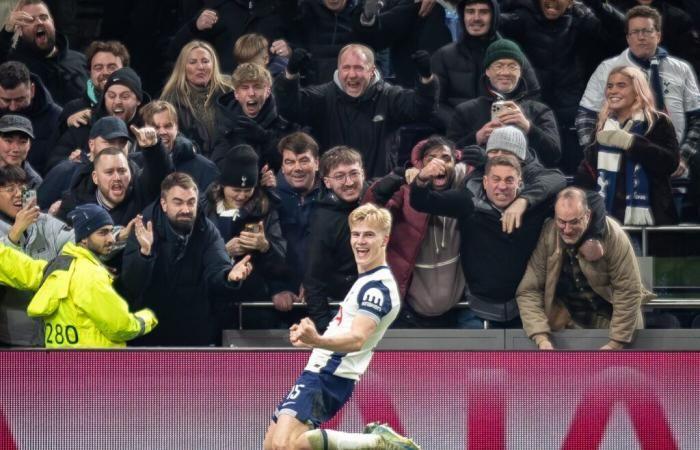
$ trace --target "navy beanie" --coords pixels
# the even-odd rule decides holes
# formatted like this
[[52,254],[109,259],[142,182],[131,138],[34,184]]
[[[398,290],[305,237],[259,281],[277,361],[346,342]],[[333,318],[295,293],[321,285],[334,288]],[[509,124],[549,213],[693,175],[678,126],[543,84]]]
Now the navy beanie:
[[68,216],[73,225],[75,236],[75,243],[79,242],[97,230],[107,225],[114,225],[113,219],[104,208],[96,204],[88,203],[76,207]]
[[220,164],[220,175],[218,180],[222,185],[240,188],[251,188],[256,186],[258,182],[259,162],[259,158],[256,152],[250,145],[245,144],[241,144],[232,148]]

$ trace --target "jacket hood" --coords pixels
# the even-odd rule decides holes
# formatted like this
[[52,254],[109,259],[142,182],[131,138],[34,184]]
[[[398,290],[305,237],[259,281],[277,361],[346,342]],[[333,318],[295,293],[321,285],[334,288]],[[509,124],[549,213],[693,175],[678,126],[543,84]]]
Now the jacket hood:
[[0,113],[0,115],[11,114],[17,114],[25,116],[31,120],[44,113],[52,107],[55,103],[50,93],[41,79],[36,74],[30,73],[30,81],[34,84],[35,88],[34,96],[31,101],[30,106],[22,110],[13,112],[7,111]]
[[180,164],[191,160],[195,158],[196,154],[194,143],[179,132],[176,136],[173,148],[171,152],[172,161],[176,167]]
[[473,37],[468,34],[464,22],[464,10],[468,0],[461,0],[458,4],[456,9],[460,26],[462,30],[462,35],[461,42],[472,41],[492,41],[498,34],[497,30],[499,29],[501,11],[497,0],[483,0],[484,3],[488,3],[490,5],[492,13],[492,21],[490,29],[486,35],[478,37]]

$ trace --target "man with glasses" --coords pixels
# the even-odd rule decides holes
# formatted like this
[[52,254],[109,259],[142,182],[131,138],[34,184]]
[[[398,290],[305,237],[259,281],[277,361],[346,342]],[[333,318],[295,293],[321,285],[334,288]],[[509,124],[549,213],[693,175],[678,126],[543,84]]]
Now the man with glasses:
[[591,77],[579,106],[576,124],[580,144],[584,147],[595,142],[596,121],[605,99],[605,90],[610,69],[620,66],[635,66],[645,72],[654,95],[657,109],[668,114],[673,122],[678,140],[681,144],[681,163],[674,176],[685,176],[689,160],[700,149],[700,95],[696,75],[687,62],[669,55],[665,49],[659,46],[662,39],[662,23],[660,14],[653,8],[641,5],[630,9],[626,15],[626,28],[628,48],[619,55],[602,62]]
[[325,188],[317,202],[311,217],[310,232],[311,237],[307,251],[306,269],[303,284],[305,289],[309,315],[320,332],[326,329],[334,315],[328,300],[342,300],[357,278],[357,269],[350,245],[350,232],[347,219],[351,211],[359,205],[364,189],[365,174],[361,155],[357,150],[344,146],[338,146],[327,151],[320,159],[320,171]]
[[[24,201],[23,194],[27,188],[27,177],[25,171],[15,166],[0,167],[0,243],[20,251],[32,258],[47,261],[51,261],[58,255],[65,244],[73,241],[74,234],[65,224],[49,215],[41,213],[35,201]],[[27,307],[33,295],[31,292],[7,287],[0,291],[0,318],[0,346],[43,346],[44,340],[42,321],[27,316]]]
[[517,290],[516,298],[524,328],[528,336],[543,350],[554,349],[550,333],[565,328],[609,328],[609,342],[600,348],[604,350],[620,349],[632,341],[635,329],[643,327],[641,305],[654,296],[642,286],[638,264],[631,244],[627,235],[613,219],[606,218],[606,232],[601,244],[605,250],[603,257],[592,263],[579,256],[582,242],[591,222],[591,212],[584,191],[570,186],[558,194],[555,206],[555,217],[544,225],[542,233],[528,264],[525,274]]
[[464,102],[457,106],[447,131],[447,136],[456,142],[458,147],[470,145],[484,146],[495,129],[508,125],[517,126],[526,135],[530,149],[544,166],[554,167],[560,159],[561,154],[559,133],[553,112],[548,106],[529,98],[529,87],[525,79],[521,77],[525,56],[515,42],[501,39],[494,42],[487,48],[484,58],[485,77],[487,88],[487,93],[477,98]]

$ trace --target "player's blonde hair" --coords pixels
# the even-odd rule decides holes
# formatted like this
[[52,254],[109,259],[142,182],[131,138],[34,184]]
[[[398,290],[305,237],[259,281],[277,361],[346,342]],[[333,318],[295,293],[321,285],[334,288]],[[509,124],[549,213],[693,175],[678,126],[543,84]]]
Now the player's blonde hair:
[[353,225],[363,222],[382,231],[387,235],[389,235],[392,227],[392,218],[391,214],[387,209],[379,207],[371,203],[367,203],[353,210],[349,216],[348,220],[350,228],[352,229]]

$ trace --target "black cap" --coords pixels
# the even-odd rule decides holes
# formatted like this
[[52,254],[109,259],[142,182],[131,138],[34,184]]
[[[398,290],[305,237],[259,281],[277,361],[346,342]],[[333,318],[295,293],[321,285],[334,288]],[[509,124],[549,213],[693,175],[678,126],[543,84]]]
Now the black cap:
[[259,157],[253,148],[245,143],[232,148],[221,163],[219,181],[222,185],[240,188],[247,188],[256,187],[258,180],[258,167]]
[[106,92],[113,85],[117,84],[126,86],[136,95],[139,101],[143,101],[144,95],[141,80],[137,73],[129,67],[124,67],[113,72],[106,81],[103,92]]
[[89,135],[89,139],[94,139],[101,136],[103,139],[108,140],[119,138],[131,139],[125,123],[119,118],[111,116],[107,116],[101,118],[91,126]]
[[0,117],[0,133],[22,132],[31,138],[34,139],[33,129],[31,121],[27,118],[23,116],[11,114],[8,114]]

